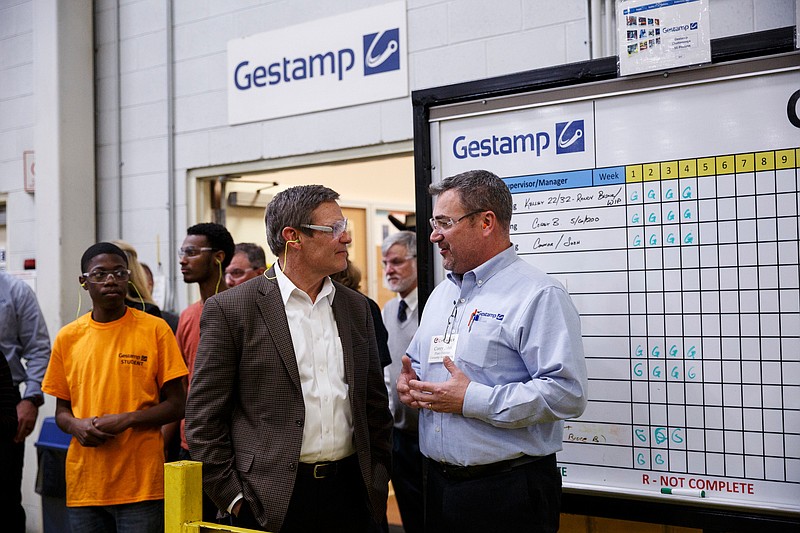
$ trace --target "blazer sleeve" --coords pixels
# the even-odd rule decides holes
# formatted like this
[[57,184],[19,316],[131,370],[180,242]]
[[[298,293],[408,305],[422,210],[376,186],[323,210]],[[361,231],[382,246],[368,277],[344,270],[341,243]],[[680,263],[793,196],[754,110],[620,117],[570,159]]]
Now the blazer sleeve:
[[239,359],[239,348],[222,307],[214,297],[206,301],[201,318],[201,335],[194,366],[194,371],[190,386],[186,409],[185,433],[192,459],[203,462],[204,488],[219,509],[225,509],[242,490],[242,484],[235,467],[230,428],[230,423],[235,402],[234,393],[236,389],[237,370]]
[[[393,419],[388,406],[388,393],[385,384],[375,332],[375,325],[372,314],[369,310],[366,314],[368,335],[370,339],[370,351],[367,388],[367,419],[369,427],[371,453],[373,458],[374,467],[373,478],[373,486],[377,491],[382,492],[385,486],[388,493],[388,479],[391,467],[392,433]],[[383,513],[385,513],[385,500]]]

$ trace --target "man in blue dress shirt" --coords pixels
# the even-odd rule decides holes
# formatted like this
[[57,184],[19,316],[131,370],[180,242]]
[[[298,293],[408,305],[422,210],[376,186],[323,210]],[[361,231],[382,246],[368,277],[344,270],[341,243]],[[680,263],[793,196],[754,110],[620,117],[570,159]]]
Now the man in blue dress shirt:
[[449,278],[437,286],[426,303],[419,327],[403,360],[403,369],[397,383],[398,393],[404,404],[421,409],[419,423],[420,447],[425,459],[425,530],[444,532],[555,532],[559,525],[561,482],[554,454],[562,448],[563,420],[581,415],[587,403],[587,377],[578,312],[562,285],[517,256],[509,232],[512,210],[511,194],[505,184],[494,174],[479,169],[452,176],[430,187],[430,194],[438,196],[433,212],[431,242],[437,245]]

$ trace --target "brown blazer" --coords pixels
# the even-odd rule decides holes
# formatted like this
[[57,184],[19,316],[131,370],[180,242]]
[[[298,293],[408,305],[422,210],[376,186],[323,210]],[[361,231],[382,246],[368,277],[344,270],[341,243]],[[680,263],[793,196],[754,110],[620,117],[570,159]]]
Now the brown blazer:
[[[277,282],[260,276],[206,300],[201,320],[201,336],[186,408],[186,436],[192,458],[203,462],[204,489],[219,508],[224,510],[241,491],[258,520],[267,530],[280,531],[294,486],[302,440],[305,411],[299,374],[284,307]],[[385,517],[390,467],[392,423],[370,310],[365,297],[335,282],[333,310],[343,348],[345,375],[349,388],[353,418],[355,447],[373,515],[377,519]],[[270,269],[266,275],[274,277],[274,270]]]

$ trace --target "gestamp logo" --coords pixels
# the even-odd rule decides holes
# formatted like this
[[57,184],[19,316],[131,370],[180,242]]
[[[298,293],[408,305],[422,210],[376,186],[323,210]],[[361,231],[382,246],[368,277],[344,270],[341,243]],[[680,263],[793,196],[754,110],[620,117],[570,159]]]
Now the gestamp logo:
[[363,36],[364,58],[364,76],[401,69],[400,68],[400,49],[399,28],[395,28],[376,33],[368,34]]
[[572,120],[574,121],[556,123],[555,127],[556,141],[556,153],[559,154],[581,152],[585,151],[584,134],[584,120]]

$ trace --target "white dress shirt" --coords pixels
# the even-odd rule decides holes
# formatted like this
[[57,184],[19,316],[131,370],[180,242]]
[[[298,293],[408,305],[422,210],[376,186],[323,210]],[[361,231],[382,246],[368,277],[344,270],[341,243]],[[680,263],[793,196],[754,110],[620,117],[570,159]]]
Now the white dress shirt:
[[305,408],[305,419],[302,445],[299,460],[305,463],[339,460],[355,453],[353,438],[353,420],[349,396],[349,388],[345,380],[345,372],[342,346],[332,308],[335,289],[330,279],[326,277],[316,301],[312,302],[308,294],[297,288],[289,278],[276,266],[277,281],[284,305],[299,371]]

